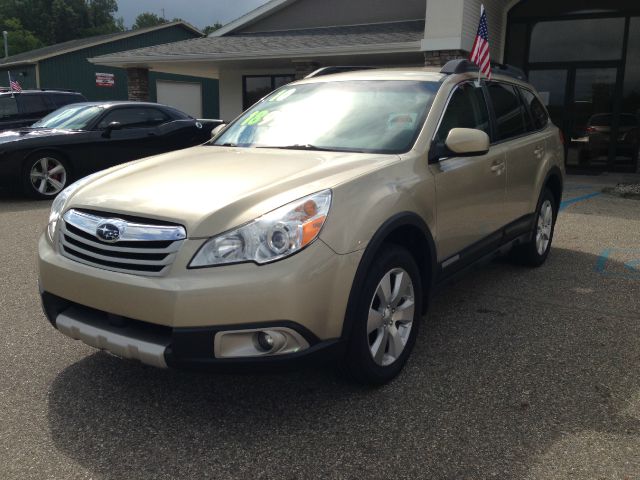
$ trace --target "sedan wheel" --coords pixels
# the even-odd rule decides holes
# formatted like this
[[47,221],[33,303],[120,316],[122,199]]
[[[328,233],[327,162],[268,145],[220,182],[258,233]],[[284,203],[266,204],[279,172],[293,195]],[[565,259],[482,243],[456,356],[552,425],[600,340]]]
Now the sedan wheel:
[[40,198],[52,198],[59,194],[67,185],[70,177],[68,170],[63,161],[52,156],[37,158],[29,163],[28,177],[27,182],[29,193]]

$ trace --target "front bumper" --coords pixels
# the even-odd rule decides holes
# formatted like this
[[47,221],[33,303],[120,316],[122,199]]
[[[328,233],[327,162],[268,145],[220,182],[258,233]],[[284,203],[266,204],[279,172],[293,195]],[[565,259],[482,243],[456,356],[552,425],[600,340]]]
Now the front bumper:
[[[305,328],[292,322],[271,322],[269,328],[284,327],[296,331],[306,339],[310,347],[297,353],[268,356],[237,358],[216,358],[214,354],[214,341],[217,333],[238,328],[231,326],[226,326],[191,328],[173,328],[150,324],[129,319],[85,307],[45,292],[41,292],[42,305],[48,320],[62,333],[95,348],[107,351],[117,356],[160,368],[199,368],[217,371],[259,370],[324,363],[328,363],[341,357],[344,352],[344,342],[339,339],[321,341]],[[257,326],[248,324],[247,328]]]
[[[195,270],[181,268],[201,242],[187,241],[182,252],[185,258],[175,262],[167,277],[147,277],[109,271],[84,265],[61,256],[43,236],[39,244],[39,264],[42,300],[45,311],[51,323],[68,336],[123,357],[132,358],[154,366],[197,367],[230,367],[286,364],[295,361],[324,359],[341,351],[341,334],[349,294],[361,254],[337,255],[321,241],[316,241],[306,249],[287,259],[263,266],[244,264]],[[271,327],[291,328],[307,340],[309,348],[295,353],[241,358],[216,358],[213,347],[216,333],[228,330]]]

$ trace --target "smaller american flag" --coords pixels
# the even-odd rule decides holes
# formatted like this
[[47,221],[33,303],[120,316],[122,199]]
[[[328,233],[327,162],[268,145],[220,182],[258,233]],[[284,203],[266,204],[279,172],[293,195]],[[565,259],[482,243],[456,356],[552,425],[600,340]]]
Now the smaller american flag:
[[488,34],[488,27],[486,13],[484,5],[481,5],[481,12],[479,25],[476,37],[470,55],[470,60],[478,65],[481,73],[485,75],[489,79],[491,79],[491,69],[490,54]]
[[11,79],[10,84],[11,90],[14,92],[22,92],[22,89],[18,81],[12,80]]

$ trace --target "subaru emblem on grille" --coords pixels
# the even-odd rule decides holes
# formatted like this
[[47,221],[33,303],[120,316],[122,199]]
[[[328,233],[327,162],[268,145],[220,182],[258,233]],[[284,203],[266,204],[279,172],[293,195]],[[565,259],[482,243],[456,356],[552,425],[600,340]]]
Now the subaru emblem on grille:
[[117,242],[120,238],[122,232],[120,228],[116,225],[108,221],[103,222],[99,223],[96,229],[96,236],[100,239],[106,242],[113,243]]

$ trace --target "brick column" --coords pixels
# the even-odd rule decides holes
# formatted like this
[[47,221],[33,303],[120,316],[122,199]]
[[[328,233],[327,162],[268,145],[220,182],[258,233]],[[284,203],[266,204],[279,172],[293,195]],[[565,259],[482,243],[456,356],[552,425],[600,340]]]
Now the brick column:
[[127,68],[128,99],[134,101],[149,101],[149,70],[145,68]]
[[469,57],[469,53],[463,50],[438,50],[434,51],[424,51],[425,66],[442,66],[451,60],[458,59],[465,59]]

